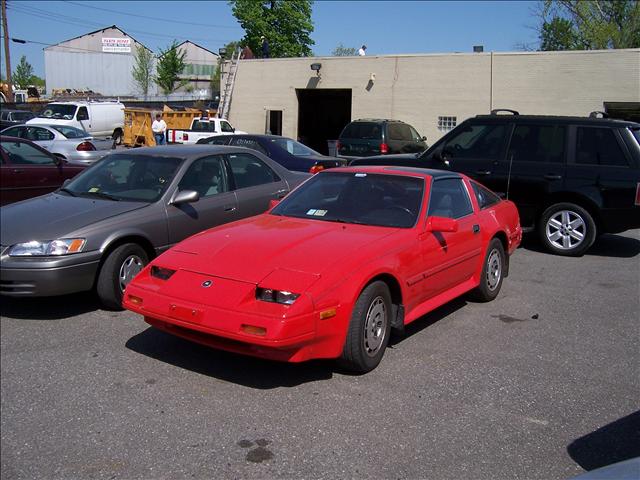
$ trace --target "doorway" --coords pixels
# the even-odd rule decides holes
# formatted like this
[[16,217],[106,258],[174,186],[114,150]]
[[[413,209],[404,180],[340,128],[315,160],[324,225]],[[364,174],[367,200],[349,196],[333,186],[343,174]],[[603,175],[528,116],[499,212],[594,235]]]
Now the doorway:
[[313,149],[326,155],[329,153],[327,140],[337,140],[343,128],[351,121],[352,93],[351,89],[296,89],[298,101],[298,140]]

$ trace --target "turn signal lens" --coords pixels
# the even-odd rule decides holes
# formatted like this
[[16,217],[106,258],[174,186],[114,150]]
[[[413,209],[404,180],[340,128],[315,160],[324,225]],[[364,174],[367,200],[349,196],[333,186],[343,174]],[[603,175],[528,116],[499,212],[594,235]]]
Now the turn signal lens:
[[334,317],[335,315],[336,317],[336,309],[334,308],[330,308],[332,309],[323,310],[325,311],[320,312],[320,319],[322,320]]
[[152,266],[150,272],[151,276],[162,280],[167,280],[177,271],[169,269],[155,266]]
[[325,169],[324,168],[322,165],[320,165],[316,164],[312,166],[309,171],[311,174],[315,174]]
[[131,304],[139,306],[142,305],[143,301],[142,298],[132,295],[127,295],[127,299]]
[[293,304],[300,294],[294,293],[287,291],[281,291],[270,289],[258,287],[256,290],[256,299],[267,302],[278,303],[282,304],[289,305]]
[[267,331],[266,332],[266,328],[257,326],[242,324],[241,327],[241,331],[248,334],[260,336],[265,336]]

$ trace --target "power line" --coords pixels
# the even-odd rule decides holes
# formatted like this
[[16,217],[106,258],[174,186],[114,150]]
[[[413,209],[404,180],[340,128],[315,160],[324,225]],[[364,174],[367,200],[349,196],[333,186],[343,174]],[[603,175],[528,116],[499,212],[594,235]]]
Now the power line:
[[151,20],[162,21],[171,23],[175,23],[196,26],[220,28],[236,29],[241,27],[235,26],[227,26],[223,25],[207,24],[183,21],[172,19],[165,19],[157,17],[148,16],[129,13],[125,13],[120,11],[87,5],[81,3],[75,2],[68,0],[62,0],[66,3],[74,5],[101,11],[119,14],[130,17],[136,17]]
[[[8,6],[12,11],[49,20],[53,20],[60,23],[70,24],[76,26],[82,26],[93,25],[100,28],[104,25],[93,22],[89,22],[83,19],[60,14],[46,10],[39,9],[29,6],[10,4]],[[126,28],[128,31],[134,33],[150,37],[186,40],[196,40],[202,42],[223,43],[228,43],[229,39],[215,39],[195,37],[187,37],[166,35],[143,31],[135,30]]]

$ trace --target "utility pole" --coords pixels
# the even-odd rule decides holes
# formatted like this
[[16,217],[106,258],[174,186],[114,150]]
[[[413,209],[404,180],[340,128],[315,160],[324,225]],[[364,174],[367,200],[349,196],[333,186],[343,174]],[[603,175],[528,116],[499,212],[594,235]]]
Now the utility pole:
[[7,103],[13,103],[14,101],[13,88],[12,84],[11,71],[10,56],[9,41],[9,36],[7,24],[6,5],[6,0],[1,0],[2,22],[3,33],[5,54],[6,72],[6,76],[8,88],[7,95]]

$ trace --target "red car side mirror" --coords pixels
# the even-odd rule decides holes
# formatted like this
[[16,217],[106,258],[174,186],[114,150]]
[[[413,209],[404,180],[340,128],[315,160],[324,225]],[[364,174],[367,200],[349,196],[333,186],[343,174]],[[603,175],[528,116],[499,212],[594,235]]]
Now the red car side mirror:
[[432,216],[427,219],[426,231],[437,232],[458,232],[458,224],[457,220],[449,218],[443,217]]
[[269,201],[269,205],[268,210],[270,210],[275,207],[275,206],[279,204],[280,200],[278,199],[272,199]]

